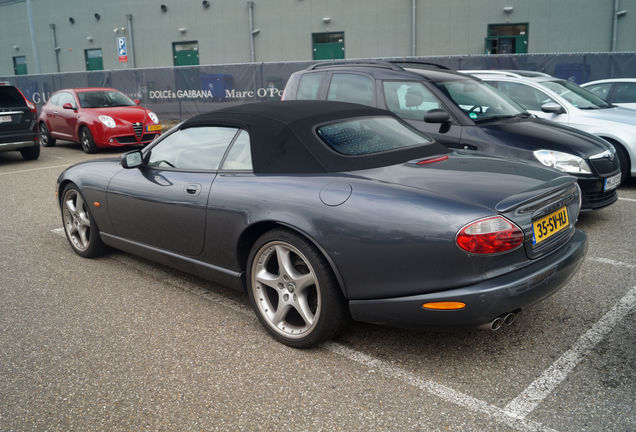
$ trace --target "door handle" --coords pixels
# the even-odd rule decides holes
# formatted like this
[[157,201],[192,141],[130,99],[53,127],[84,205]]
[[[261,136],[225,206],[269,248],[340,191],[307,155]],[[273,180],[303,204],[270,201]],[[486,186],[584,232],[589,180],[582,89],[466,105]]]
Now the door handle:
[[187,184],[185,188],[185,193],[188,195],[193,196],[197,196],[200,194],[201,190],[201,185],[199,184]]

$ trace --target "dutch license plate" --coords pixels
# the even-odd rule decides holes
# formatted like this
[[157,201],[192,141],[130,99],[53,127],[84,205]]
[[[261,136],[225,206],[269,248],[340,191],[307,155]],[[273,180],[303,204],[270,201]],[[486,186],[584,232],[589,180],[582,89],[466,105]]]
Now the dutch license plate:
[[0,123],[11,122],[12,120],[11,116],[0,116]]
[[157,125],[148,125],[146,128],[147,131],[149,132],[156,131],[160,131],[162,128],[163,127],[159,124],[155,124]]
[[604,185],[603,189],[604,191],[608,191],[614,189],[620,184],[621,175],[620,173],[610,177],[606,178],[604,181]]
[[569,221],[566,207],[562,207],[556,211],[534,222],[533,223],[533,245],[541,242],[549,238],[569,226]]

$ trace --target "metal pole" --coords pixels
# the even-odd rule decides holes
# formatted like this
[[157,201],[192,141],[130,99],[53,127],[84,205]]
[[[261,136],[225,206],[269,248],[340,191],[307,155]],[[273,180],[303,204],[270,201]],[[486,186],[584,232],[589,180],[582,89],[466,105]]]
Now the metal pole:
[[416,16],[417,0],[412,0],[412,39],[411,56],[416,56]]
[[57,45],[56,32],[56,28],[55,24],[52,23],[49,25],[52,33],[53,48],[55,55],[56,64],[56,68],[58,73],[60,72],[59,53],[60,49]]
[[35,73],[37,74],[41,73],[39,58],[35,36],[34,23],[33,25],[32,9],[31,0],[26,0],[27,17],[31,39],[32,50],[32,54],[34,59]]
[[612,25],[612,33],[611,50],[612,52],[616,51],[617,37],[618,18],[619,4],[619,0],[614,0],[614,7]]
[[255,62],[255,55],[254,38],[253,29],[254,31],[253,22],[253,12],[254,2],[250,0],[251,1],[247,1],[248,10],[249,24],[250,47],[250,54],[251,62]]
[[136,67],[136,61],[134,49],[134,42],[133,33],[132,18],[133,18],[132,14],[128,14],[126,15],[128,27],[128,32],[130,39],[130,45],[129,50],[132,69]]

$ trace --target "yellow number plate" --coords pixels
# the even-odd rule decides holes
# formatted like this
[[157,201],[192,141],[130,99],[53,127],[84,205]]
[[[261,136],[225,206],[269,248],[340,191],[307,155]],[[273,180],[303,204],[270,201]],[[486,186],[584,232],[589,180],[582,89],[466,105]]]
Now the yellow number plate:
[[146,129],[149,132],[156,131],[160,131],[162,128],[163,127],[159,124],[155,124],[157,125],[148,125]]
[[566,207],[563,207],[558,210],[538,220],[533,223],[533,245],[541,242],[569,226],[568,212]]

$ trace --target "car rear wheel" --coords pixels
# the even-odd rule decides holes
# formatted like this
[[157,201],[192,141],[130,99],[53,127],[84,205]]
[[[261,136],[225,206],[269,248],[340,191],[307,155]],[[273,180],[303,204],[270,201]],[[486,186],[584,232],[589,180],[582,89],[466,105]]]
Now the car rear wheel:
[[56,142],[56,139],[52,138],[46,125],[43,121],[39,124],[40,134],[40,140],[41,144],[45,147],[50,147],[55,146]]
[[24,160],[37,160],[40,154],[40,147],[38,143],[36,146],[25,148],[20,149],[20,152]]
[[75,253],[83,257],[89,258],[98,256],[102,254],[105,248],[96,225],[91,215],[86,202],[82,196],[76,185],[72,184],[65,188],[62,197],[61,207],[64,230],[68,241]]
[[83,151],[89,154],[95,153],[97,150],[93,137],[88,127],[82,126],[80,130],[80,143],[82,147]]
[[347,317],[346,305],[334,275],[325,259],[308,240],[292,232],[282,229],[276,229],[263,234],[255,244],[248,259],[248,292],[251,303],[260,321],[272,336],[286,345],[298,348],[309,348],[331,338],[343,327]]

